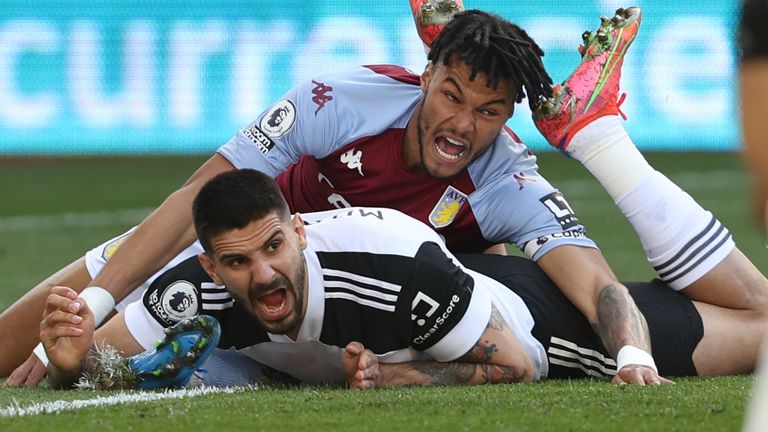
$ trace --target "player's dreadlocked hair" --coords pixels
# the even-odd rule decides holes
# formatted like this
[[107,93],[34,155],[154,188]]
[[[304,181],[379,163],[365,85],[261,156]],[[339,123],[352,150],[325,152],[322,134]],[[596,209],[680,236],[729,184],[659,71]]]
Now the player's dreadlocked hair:
[[435,64],[440,60],[446,66],[454,55],[472,67],[470,79],[474,80],[478,73],[484,74],[490,87],[496,89],[501,80],[509,80],[517,92],[517,102],[521,102],[526,94],[531,110],[542,96],[547,97],[552,95],[552,81],[540,59],[544,54],[540,47],[518,26],[496,15],[476,10],[467,10],[457,14],[442,30],[432,46],[427,59]]

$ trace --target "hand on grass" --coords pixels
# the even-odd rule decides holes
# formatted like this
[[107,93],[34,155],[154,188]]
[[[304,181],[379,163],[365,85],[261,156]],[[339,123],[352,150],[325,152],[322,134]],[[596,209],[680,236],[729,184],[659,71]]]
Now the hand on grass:
[[665,378],[660,376],[653,368],[641,365],[630,364],[623,367],[614,377],[612,381],[613,384],[630,384],[649,385],[670,384],[674,384],[674,382]]
[[45,377],[46,367],[35,354],[31,354],[29,358],[11,373],[5,383],[5,387],[19,387],[24,386],[32,388],[37,386],[39,383]]
[[380,373],[378,359],[370,350],[365,349],[361,343],[357,342],[350,342],[346,347],[342,355],[342,366],[346,375],[349,388],[360,389],[374,388]]

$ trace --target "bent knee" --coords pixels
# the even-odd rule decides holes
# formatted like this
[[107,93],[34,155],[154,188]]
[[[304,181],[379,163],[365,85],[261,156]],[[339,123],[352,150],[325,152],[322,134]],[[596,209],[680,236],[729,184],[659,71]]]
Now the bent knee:
[[738,249],[734,249],[721,263],[701,278],[682,290],[684,294],[693,300],[730,309],[753,311],[768,316],[768,280]]

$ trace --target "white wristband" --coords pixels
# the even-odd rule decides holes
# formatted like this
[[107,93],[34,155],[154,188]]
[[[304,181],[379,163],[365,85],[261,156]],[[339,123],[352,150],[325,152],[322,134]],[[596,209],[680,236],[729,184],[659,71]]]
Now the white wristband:
[[79,297],[85,300],[95,317],[96,324],[97,326],[103,322],[103,321],[115,307],[115,302],[113,296],[103,288],[95,286],[87,288],[80,293]]
[[651,354],[642,349],[629,345],[625,345],[618,351],[616,360],[617,364],[617,374],[624,366],[631,365],[640,365],[650,367],[656,372],[658,371],[653,358]]
[[41,344],[43,343],[38,343],[38,345],[34,348],[33,353],[43,364],[43,365],[47,367],[49,362],[48,358],[43,345]]

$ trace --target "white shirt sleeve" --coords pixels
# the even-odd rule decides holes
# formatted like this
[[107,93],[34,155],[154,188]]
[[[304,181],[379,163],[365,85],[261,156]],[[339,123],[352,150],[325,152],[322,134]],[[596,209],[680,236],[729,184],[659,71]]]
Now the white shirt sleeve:
[[469,306],[462,318],[442,339],[426,350],[429,354],[437,360],[443,362],[453,361],[467,353],[476,343],[486,328],[491,316],[492,306],[491,298],[483,285],[476,285],[473,291]]
[[164,334],[164,329],[149,313],[140,298],[126,307],[124,314],[125,323],[129,331],[136,341],[146,350],[152,349],[157,341],[163,340]]

